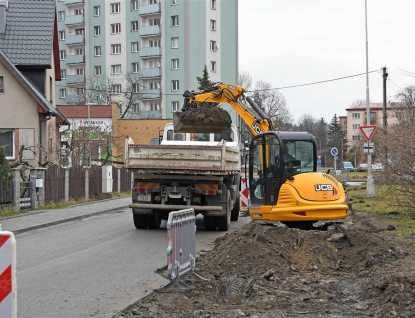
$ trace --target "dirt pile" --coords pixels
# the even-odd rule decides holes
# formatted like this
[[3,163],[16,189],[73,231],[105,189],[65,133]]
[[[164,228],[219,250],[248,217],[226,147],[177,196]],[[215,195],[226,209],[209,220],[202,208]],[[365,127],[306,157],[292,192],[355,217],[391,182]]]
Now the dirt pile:
[[198,107],[182,112],[178,112],[174,113],[173,123],[175,131],[185,133],[185,132],[202,133],[208,133],[212,132],[217,133],[223,132],[225,130],[231,125],[232,121],[230,116],[228,112],[218,107]]
[[356,215],[345,225],[331,225],[325,230],[302,230],[286,227],[278,223],[250,223],[242,229],[216,240],[212,249],[198,257],[195,271],[210,281],[201,283],[190,283],[196,287],[188,292],[153,293],[116,316],[121,317],[258,317],[413,317],[415,310],[415,260],[413,252],[404,243],[387,234],[387,226],[376,223],[375,216]]

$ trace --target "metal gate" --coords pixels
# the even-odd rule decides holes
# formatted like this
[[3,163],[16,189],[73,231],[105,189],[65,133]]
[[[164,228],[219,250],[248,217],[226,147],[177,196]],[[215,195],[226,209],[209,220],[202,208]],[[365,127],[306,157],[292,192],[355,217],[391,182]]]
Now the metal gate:
[[22,181],[24,182],[20,182],[20,209],[31,209],[31,182],[29,181]]

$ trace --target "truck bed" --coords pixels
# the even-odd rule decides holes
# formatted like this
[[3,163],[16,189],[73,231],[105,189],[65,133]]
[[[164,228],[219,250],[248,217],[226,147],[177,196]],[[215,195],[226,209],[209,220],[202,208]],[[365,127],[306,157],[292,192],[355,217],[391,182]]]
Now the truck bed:
[[159,145],[137,144],[128,144],[128,150],[126,158],[126,168],[133,169],[137,173],[162,174],[180,174],[203,175],[232,175],[240,172],[239,155],[239,151],[234,148],[228,147],[223,141],[214,146],[196,145]]

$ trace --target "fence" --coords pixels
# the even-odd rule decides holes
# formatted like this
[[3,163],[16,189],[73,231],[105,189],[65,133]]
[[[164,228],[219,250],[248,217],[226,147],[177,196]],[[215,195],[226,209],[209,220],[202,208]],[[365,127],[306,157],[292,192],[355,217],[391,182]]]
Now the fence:
[[65,179],[64,168],[57,165],[51,165],[45,172],[45,189],[48,189],[45,192],[45,203],[48,204],[54,202],[63,201],[65,198]]
[[0,204],[5,204],[13,202],[13,184],[11,180],[0,180]]
[[131,176],[131,172],[127,170],[127,169],[123,167],[124,168],[114,169],[113,176],[114,183],[113,184],[113,188],[115,192],[126,192],[131,190],[131,185],[132,181]]

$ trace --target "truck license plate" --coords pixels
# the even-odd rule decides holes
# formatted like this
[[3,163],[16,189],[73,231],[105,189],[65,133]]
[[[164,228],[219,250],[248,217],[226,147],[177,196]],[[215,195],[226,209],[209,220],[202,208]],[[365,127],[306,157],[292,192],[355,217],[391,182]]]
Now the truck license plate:
[[137,201],[151,201],[151,193],[138,193],[137,196]]

